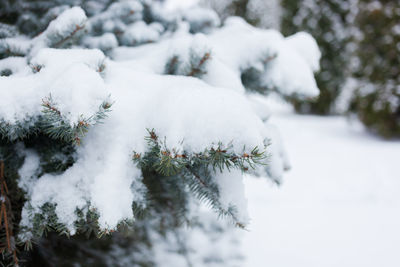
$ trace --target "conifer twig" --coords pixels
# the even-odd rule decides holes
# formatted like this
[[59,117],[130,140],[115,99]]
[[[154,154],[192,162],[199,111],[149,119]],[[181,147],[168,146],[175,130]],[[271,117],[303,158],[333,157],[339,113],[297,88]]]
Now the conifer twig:
[[59,47],[64,44],[67,40],[71,39],[76,33],[84,28],[84,25],[75,25],[75,29],[67,36],[53,45],[55,47]]
[[201,68],[207,60],[211,58],[211,56],[210,52],[208,52],[204,54],[197,65],[198,66],[192,67],[192,68],[190,72],[187,76],[194,76],[199,73],[201,72]]

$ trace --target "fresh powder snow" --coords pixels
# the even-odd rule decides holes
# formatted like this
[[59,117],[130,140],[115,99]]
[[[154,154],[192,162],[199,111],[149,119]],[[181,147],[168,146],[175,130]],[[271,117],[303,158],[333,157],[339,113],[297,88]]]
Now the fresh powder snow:
[[[6,123],[13,125],[28,121],[33,123],[41,117],[43,103],[50,106],[72,127],[91,120],[103,104],[112,105],[107,117],[97,124],[90,124],[90,129],[77,148],[75,163],[62,173],[47,173],[38,178],[39,168],[34,152],[26,154],[26,160],[20,171],[22,188],[28,187],[29,206],[37,213],[46,202],[57,204],[55,209],[59,222],[67,226],[71,234],[75,234],[76,209],[87,211],[88,205],[98,211],[100,228],[111,231],[123,220],[132,218],[132,202],[140,202],[144,197],[141,171],[132,161],[133,153],[144,154],[148,148],[145,137],[152,128],[160,138],[165,139],[165,146],[178,152],[198,153],[222,144],[237,154],[248,153],[254,148],[267,149],[266,168],[254,171],[259,175],[268,175],[277,182],[281,182],[283,171],[290,167],[277,130],[268,120],[268,108],[259,106],[245,94],[240,74],[247,69],[256,69],[264,86],[272,88],[282,95],[288,96],[294,93],[308,97],[315,97],[319,93],[312,72],[317,70],[320,53],[311,36],[303,34],[285,38],[277,31],[256,29],[239,18],[229,18],[221,28],[211,29],[208,35],[189,33],[197,22],[195,14],[192,22],[182,21],[175,33],[163,40],[161,25],[136,22],[128,25],[122,38],[129,45],[146,43],[138,47],[115,47],[115,40],[107,35],[82,40],[86,47],[108,47],[110,58],[98,49],[62,48],[69,38],[75,38],[85,26],[94,32],[99,27],[120,27],[119,21],[114,21],[112,14],[122,12],[137,14],[142,7],[132,2],[109,6],[108,11],[88,19],[81,8],[75,7],[66,10],[57,17],[42,34],[30,41],[27,58],[31,71],[27,71],[20,60],[14,59],[15,71],[10,77],[0,77],[0,88],[6,88],[0,101],[0,118]],[[215,176],[220,192],[220,202],[225,208],[234,207],[241,224],[246,225],[248,219],[241,172],[226,171]],[[205,56],[207,60],[204,64],[206,69],[201,80],[188,73],[192,59]],[[178,75],[165,75],[165,65],[176,55],[181,64],[177,69]],[[192,11],[200,16],[207,12],[208,19],[218,26],[214,14],[199,9]],[[306,55],[303,51],[305,45],[309,49]],[[22,224],[29,222],[28,218],[23,218]],[[23,216],[34,216],[25,211]]]

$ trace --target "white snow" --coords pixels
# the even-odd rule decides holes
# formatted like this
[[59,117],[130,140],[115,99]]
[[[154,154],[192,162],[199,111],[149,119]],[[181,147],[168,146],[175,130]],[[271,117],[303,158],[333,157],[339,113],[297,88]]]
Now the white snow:
[[19,53],[20,54],[24,54],[28,52],[31,47],[31,40],[24,36],[16,36],[18,37],[13,37],[0,39],[0,48],[4,51],[8,49],[8,50]]
[[76,6],[66,10],[59,15],[55,20],[51,21],[49,25],[45,31],[38,36],[32,40],[32,45],[31,52],[33,56],[36,52],[43,48],[47,46],[60,46],[64,41],[66,37],[74,35],[78,31],[84,27],[87,20],[85,13],[82,8]]
[[83,41],[83,43],[86,47],[91,48],[96,48],[107,51],[108,50],[112,49],[118,46],[118,42],[114,34],[112,33],[106,33],[102,35],[94,37],[90,36],[86,36]]
[[124,33],[121,38],[122,38],[122,43],[128,46],[141,45],[139,44],[154,42],[158,40],[160,36],[160,31],[153,27],[154,26],[148,25],[142,21],[138,21],[130,25],[128,25]]
[[[236,267],[242,266],[243,262],[243,256],[241,252],[240,241],[243,231],[232,226],[229,222],[218,219],[218,216],[207,207],[195,205],[192,211],[198,219],[196,223],[199,227],[183,227],[179,229],[177,233],[169,232],[164,236],[155,231],[150,232],[152,247],[153,258],[156,266],[165,267],[173,266],[176,267],[199,266],[219,267],[223,266]],[[119,257],[123,266],[132,266],[133,262],[137,262],[138,257],[143,257],[143,255],[137,255],[133,254],[128,250],[114,249],[117,254],[125,253]],[[183,249],[184,255],[181,254]]]
[[[116,48],[111,53],[113,60],[107,58],[99,49],[51,49],[43,47],[55,41],[46,38],[55,37],[64,38],[85,25],[87,19],[81,8],[75,7],[64,12],[39,36],[32,41],[11,39],[1,45],[14,44],[18,49],[27,51],[33,47],[27,58],[21,59],[9,58],[0,61],[0,67],[11,65],[13,73],[10,77],[0,77],[0,119],[12,125],[41,114],[41,100],[51,95],[58,110],[74,125],[83,117],[91,117],[104,100],[113,100],[112,111],[103,123],[92,126],[76,152],[76,163],[61,174],[46,174],[36,180],[41,161],[35,151],[22,149],[26,158],[19,172],[19,186],[27,191],[28,202],[22,212],[22,226],[32,227],[30,204],[38,212],[41,206],[48,202],[57,204],[56,213],[60,222],[65,224],[74,235],[75,208],[84,209],[92,208],[98,210],[100,227],[113,230],[121,220],[132,218],[132,201],[143,202],[144,189],[141,172],[132,162],[132,152],[145,153],[147,148],[145,140],[146,129],[154,129],[160,137],[166,137],[166,147],[197,153],[219,142],[225,144],[232,143],[235,153],[243,153],[243,148],[263,147],[268,141],[268,170],[256,170],[257,175],[264,174],[283,184],[279,189],[267,179],[248,177],[246,181],[247,195],[252,221],[243,246],[247,259],[246,266],[302,267],[337,266],[399,266],[400,220],[400,164],[400,142],[381,140],[369,134],[358,124],[349,125],[343,117],[323,117],[294,115],[281,106],[279,112],[270,118],[277,105],[245,93],[240,78],[241,73],[251,67],[263,73],[263,84],[275,88],[283,95],[300,94],[310,98],[319,94],[312,72],[318,70],[320,54],[315,41],[305,32],[285,38],[277,31],[256,29],[239,18],[229,18],[222,28],[213,30],[210,35],[188,35],[189,23],[180,22],[178,31],[159,43],[143,45],[137,48]],[[151,42],[158,39],[162,30],[159,24],[148,25],[138,21],[141,17],[142,5],[135,0],[112,4],[107,11],[88,20],[88,30],[113,31],[123,28],[128,41]],[[240,222],[248,222],[247,203],[241,171],[215,175],[223,207],[236,206]],[[190,77],[162,75],[167,61],[172,55],[179,55],[186,65],[192,51],[203,53],[210,50],[211,58],[207,64],[207,73],[200,79]],[[222,255],[235,261],[239,255],[225,247],[227,241],[236,246],[235,235],[226,235],[221,242],[208,247],[204,236],[218,229],[214,224],[190,233],[189,245],[195,250],[199,246],[218,257]],[[85,46],[111,49],[117,46],[115,34],[107,33],[84,41]],[[283,171],[291,168],[277,128],[272,125],[278,125],[293,163],[292,170],[283,178]],[[189,22],[196,23],[205,17],[201,10],[193,10]],[[156,255],[165,264],[169,259],[170,253]],[[38,72],[28,72],[27,60]],[[209,21],[216,24],[215,16],[210,14]],[[173,237],[167,237],[168,241],[177,242]],[[213,224],[211,219],[202,223]],[[166,244],[154,242],[155,246]],[[30,232],[24,232],[27,239]]]
[[237,218],[240,223],[244,225],[247,225],[249,221],[249,218],[247,210],[247,200],[244,194],[243,173],[239,170],[233,170],[229,171],[225,171],[217,173],[215,178],[220,189],[219,191],[220,195],[220,201],[224,209],[227,210],[231,207],[234,207],[240,217]]
[[71,31],[75,31],[77,27],[83,26],[87,19],[86,15],[82,8],[78,7],[74,7],[63,12],[53,21],[49,25],[44,33],[44,35],[48,38],[59,35],[63,35],[67,32],[71,33]]
[[[75,7],[65,11],[49,25],[43,34],[32,40],[33,48],[27,56],[32,72],[26,73],[19,72],[9,77],[0,77],[0,86],[2,93],[0,100],[0,118],[4,123],[17,124],[30,119],[36,120],[41,113],[43,99],[51,98],[51,104],[73,128],[85,119],[93,117],[103,102],[113,103],[112,110],[102,124],[92,125],[76,151],[76,162],[61,174],[46,173],[37,180],[26,174],[33,164],[30,156],[20,171],[31,185],[28,194],[29,203],[36,213],[47,202],[57,204],[55,209],[59,222],[64,223],[73,235],[77,208],[84,211],[95,209],[99,214],[100,228],[113,230],[121,220],[132,219],[132,201],[140,202],[144,199],[141,172],[132,161],[133,153],[145,153],[148,147],[144,137],[148,134],[145,129],[154,129],[169,149],[173,148],[186,153],[199,153],[220,143],[224,145],[233,144],[230,152],[250,154],[252,149],[257,147],[262,151],[268,143],[269,164],[265,173],[277,182],[281,181],[283,171],[290,167],[276,129],[266,121],[268,111],[248,100],[240,78],[241,72],[253,66],[261,71],[264,81],[283,95],[295,93],[307,96],[314,96],[318,94],[312,70],[316,62],[309,63],[309,57],[317,59],[320,51],[311,45],[311,56],[304,58],[295,46],[301,44],[299,50],[304,49],[304,38],[291,38],[296,42],[290,42],[277,31],[256,29],[238,18],[230,18],[223,27],[215,30],[209,35],[200,34],[190,35],[185,21],[179,26],[181,30],[158,43],[143,45],[138,48],[117,48],[111,52],[115,61],[108,59],[100,50],[75,48],[67,49],[45,48],[46,45],[56,46],[85,26],[87,18],[81,8]],[[155,41],[158,25],[147,25],[143,22],[133,22],[142,16],[136,12],[142,8],[137,1],[114,3],[104,13],[89,20],[90,31],[98,27],[113,27],[120,23],[129,29],[124,32],[139,42]],[[225,207],[236,206],[241,224],[247,222],[246,202],[240,172],[224,173],[215,177],[220,191],[220,203]],[[202,58],[206,52],[211,56],[203,65],[207,73],[200,79],[186,76],[190,71],[193,58]],[[182,61],[182,75],[167,75],[163,73],[167,61],[177,53]],[[307,42],[312,42],[311,37],[307,36]]]
[[18,176],[19,174],[20,178],[18,182],[18,186],[22,189],[29,194],[32,190],[32,186],[37,178],[37,173],[36,173],[39,169],[40,163],[40,159],[36,152],[32,150],[28,149],[27,150],[21,142],[20,144],[18,153],[23,154],[25,157],[24,162],[22,166],[18,171]]
[[73,50],[41,49],[36,56],[31,61],[32,66],[41,66],[40,72],[36,73],[28,73],[24,72],[25,75],[15,75],[8,77],[0,77],[0,87],[2,90],[2,96],[0,99],[0,117],[7,122],[13,123],[41,115],[42,105],[42,100],[50,96],[53,98],[62,114],[66,116],[70,121],[72,125],[78,122],[81,116],[88,118],[97,111],[99,107],[109,94],[106,90],[104,83],[99,73],[96,71],[105,58],[102,52],[98,50],[87,50],[81,49]]
[[[181,32],[173,37],[155,44],[143,45],[136,48],[120,47],[113,50],[112,55],[113,59],[120,61],[125,61],[126,64],[139,70],[160,73],[164,71],[165,64],[172,56],[177,55],[186,62],[190,49],[197,51],[208,47],[211,52],[211,59],[208,63],[208,72],[202,79],[211,85],[244,91],[240,78],[241,72],[251,67],[258,68],[263,74],[263,84],[275,89],[285,95],[296,94],[307,97],[316,97],[319,92],[312,71],[318,69],[320,53],[311,36],[304,34],[297,36],[285,38],[276,30],[265,30],[254,28],[239,17],[232,17],[227,19],[223,27],[215,30],[209,35],[198,34],[190,35]],[[301,54],[308,44],[307,56]]]
[[[104,80],[96,70],[103,59],[102,53],[96,50],[80,50],[42,49],[32,62],[43,66],[40,72],[22,78],[4,77],[0,81],[6,84],[10,81],[15,89],[6,91],[8,98],[2,98],[3,118],[15,114],[21,121],[29,110],[31,115],[40,113],[41,98],[51,94],[61,112],[74,122],[78,114],[89,116],[110,93],[115,102],[109,116],[102,125],[95,126],[82,141],[82,145],[78,150],[77,162],[65,172],[59,175],[45,174],[33,186],[30,196],[32,207],[37,208],[49,201],[57,204],[56,212],[60,221],[68,226],[72,234],[76,208],[85,208],[88,202],[100,213],[100,227],[111,229],[115,227],[120,220],[132,217],[131,205],[133,200],[141,199],[142,188],[130,188],[131,183],[140,184],[140,171],[136,168],[131,159],[133,151],[140,153],[146,152],[146,129],[155,129],[161,138],[165,136],[169,148],[181,148],[189,152],[200,152],[211,145],[220,142],[227,144],[232,142],[234,149],[237,153],[243,153],[243,146],[249,151],[256,146],[262,148],[267,134],[264,126],[243,95],[229,89],[212,87],[197,79],[189,77],[167,76],[138,72],[113,61],[105,61]],[[28,98],[21,97],[22,101],[17,97],[26,95],[30,94]],[[240,196],[244,192],[231,192]],[[26,79],[34,80],[27,85]],[[62,194],[58,188],[63,188]]]
[[399,246],[400,242],[400,166],[397,162],[400,158],[400,142],[383,140],[369,134],[357,123],[350,124],[344,117],[324,117],[295,115],[286,111],[274,115],[271,120],[279,126],[293,165],[292,171],[285,174],[283,186],[272,186],[267,180],[250,177],[245,178],[246,192],[248,198],[251,221],[242,246],[247,259],[244,266],[251,267],[267,266],[282,267],[338,267],[374,267],[378,266],[393,267],[400,266]]
[[19,73],[21,72],[25,74],[30,72],[30,68],[27,65],[26,58],[20,57],[9,57],[0,60],[0,70],[6,70],[6,69],[10,70],[13,74],[15,73]]
[[296,50],[298,51],[299,55],[303,57],[314,72],[319,71],[320,67],[319,61],[321,57],[321,53],[319,50],[318,45],[316,41],[309,33],[305,32],[299,32],[286,38],[286,42],[290,45]]
[[212,30],[212,29],[220,25],[221,22],[219,18],[217,13],[214,10],[200,7],[194,7],[186,9],[182,12],[182,16],[184,20],[189,22],[191,26],[191,29],[195,31],[196,33],[197,31],[208,32]]
[[184,0],[186,1],[178,0],[167,0],[164,7],[168,10],[185,9],[191,8],[192,7],[198,4],[199,0]]
[[87,25],[89,31],[111,32],[120,31],[125,29],[127,24],[134,22],[142,18],[142,12],[143,8],[142,4],[138,1],[134,0],[126,1],[116,2],[112,3],[106,10],[94,16],[89,18]]

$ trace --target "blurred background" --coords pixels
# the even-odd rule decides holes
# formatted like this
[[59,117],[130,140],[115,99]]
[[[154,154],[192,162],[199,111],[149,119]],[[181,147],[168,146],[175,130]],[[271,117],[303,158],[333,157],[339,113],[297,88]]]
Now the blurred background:
[[394,0],[385,1],[363,0],[306,0],[302,1],[286,0],[199,0],[202,5],[213,8],[223,18],[234,15],[242,17],[251,24],[264,28],[273,28],[281,31],[286,36],[302,31],[310,33],[317,41],[322,54],[320,71],[315,75],[321,95],[315,99],[300,100],[295,97],[288,99],[292,105],[273,99],[268,104],[275,111],[272,121],[279,125],[293,168],[285,177],[283,185],[277,188],[267,185],[266,181],[249,178],[246,185],[252,223],[243,244],[248,266],[400,266],[400,214],[400,141],[400,1]]
[[400,136],[400,56],[400,1],[349,0],[351,1],[335,0],[322,1],[318,0],[295,1],[291,0],[270,0],[266,1],[258,0],[199,0],[202,4],[216,10],[222,18],[233,15],[242,17],[252,24],[264,28],[274,28],[280,30],[285,36],[293,34],[299,31],[305,31],[311,34],[317,41],[322,54],[321,65],[321,70],[316,76],[321,93],[317,99],[307,101],[291,100],[296,110],[301,113],[310,113],[323,115],[332,114],[348,113],[356,114],[361,121],[375,133],[387,138]]

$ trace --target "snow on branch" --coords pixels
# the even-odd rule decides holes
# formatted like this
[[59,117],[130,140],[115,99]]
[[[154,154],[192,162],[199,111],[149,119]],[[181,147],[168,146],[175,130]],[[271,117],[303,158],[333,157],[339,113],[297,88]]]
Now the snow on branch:
[[[42,34],[25,42],[20,42],[10,54],[25,55],[25,62],[16,62],[10,73],[0,77],[0,135],[9,145],[24,151],[20,153],[24,159],[19,174],[21,188],[25,191],[27,200],[22,212],[21,227],[24,231],[21,239],[28,241],[34,231],[39,236],[45,232],[48,225],[60,232],[72,235],[80,231],[85,218],[93,218],[98,231],[108,232],[116,229],[120,223],[135,219],[132,207],[148,207],[154,177],[163,179],[177,185],[177,191],[183,196],[189,194],[209,204],[218,214],[231,218],[237,226],[245,227],[248,220],[243,184],[243,172],[265,173],[277,182],[281,180],[283,170],[289,166],[279,138],[269,124],[264,111],[258,112],[244,91],[250,89],[244,78],[249,72],[264,95],[274,91],[285,96],[295,94],[311,97],[319,94],[312,73],[318,69],[319,52],[313,39],[305,33],[285,39],[278,31],[256,29],[238,18],[230,18],[218,29],[219,22],[214,13],[201,10],[190,12],[181,18],[171,17],[156,9],[149,13],[146,6],[137,1],[114,2],[105,11],[88,18],[80,7],[74,7],[66,10],[55,19]],[[35,144],[35,138],[45,138],[50,147],[45,157],[36,146],[27,152],[16,140]],[[47,171],[46,167],[55,157],[62,167]],[[120,47],[128,44],[136,47]],[[51,151],[59,148],[58,154]],[[169,188],[169,184],[159,184]],[[104,49],[85,49],[80,47]]]

